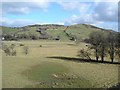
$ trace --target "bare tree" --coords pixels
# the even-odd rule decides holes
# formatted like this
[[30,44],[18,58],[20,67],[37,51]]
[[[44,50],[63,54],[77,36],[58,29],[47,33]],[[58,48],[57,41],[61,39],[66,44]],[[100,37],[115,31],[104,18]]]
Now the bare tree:
[[107,45],[107,41],[106,34],[105,33],[101,33],[101,35],[100,40],[101,38],[100,47],[100,54],[101,60],[103,63],[104,59],[104,58],[106,54]]
[[29,52],[29,47],[28,46],[24,46],[23,49],[23,53],[27,55]]
[[107,40],[108,50],[107,48],[108,52],[108,53],[110,57],[112,64],[115,56],[115,51],[116,39],[116,34],[112,32],[110,32],[107,36]]
[[101,31],[94,31],[96,32],[92,32],[89,37],[89,41],[91,45],[91,49],[94,49],[96,59],[98,62],[99,57],[101,57],[101,61],[103,62],[104,60],[106,48],[107,43],[106,42],[106,33]]
[[90,58],[91,54],[89,51],[90,50],[80,49],[82,50],[78,51],[78,55],[76,56],[78,56],[85,59],[91,60],[91,56]]
[[97,32],[92,32],[89,37],[89,41],[91,45],[91,49],[95,49],[94,50],[95,55],[97,62],[100,56],[100,42],[102,40],[98,37],[101,37],[100,31],[95,31]]
[[116,56],[117,54],[120,59],[120,31],[116,36]]

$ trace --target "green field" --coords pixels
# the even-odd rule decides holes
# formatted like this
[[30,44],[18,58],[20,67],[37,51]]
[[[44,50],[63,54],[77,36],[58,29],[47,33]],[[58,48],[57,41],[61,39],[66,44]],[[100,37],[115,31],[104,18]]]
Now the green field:
[[[37,41],[39,40],[35,41],[4,41],[3,43],[7,45],[13,44],[13,42],[16,46],[15,48],[17,52],[17,56],[6,56],[4,52],[2,50],[2,71],[3,69],[2,76],[2,87],[5,88],[54,88],[75,88],[73,87],[82,88],[95,88],[106,87],[110,87],[118,83],[118,66],[120,65],[114,64],[97,63],[89,62],[84,62],[83,60],[77,61],[75,60],[80,58],[77,56],[77,52],[82,48],[86,48],[85,43],[80,43],[79,45],[75,45],[74,42],[70,41],[65,42],[61,41],[47,41],[43,40]],[[24,44],[24,45],[29,47],[29,54],[27,55],[26,56],[23,52],[23,46],[20,46],[20,44]],[[106,58],[106,61],[109,61],[109,58]],[[42,47],[39,46],[42,45]]]

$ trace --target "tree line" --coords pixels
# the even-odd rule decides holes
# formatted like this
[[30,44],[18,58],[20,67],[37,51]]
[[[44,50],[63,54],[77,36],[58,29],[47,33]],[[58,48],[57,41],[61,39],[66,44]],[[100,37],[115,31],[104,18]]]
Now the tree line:
[[32,40],[36,40],[40,38],[35,34],[28,34],[22,33],[24,34],[18,34],[14,35],[8,34],[3,34],[2,37],[4,37],[4,40],[16,40],[23,39]]
[[[105,31],[94,31],[96,32],[93,32],[89,35],[89,39],[85,41],[87,41],[87,43],[91,44],[87,47],[90,48],[86,51],[84,50],[80,50],[79,52],[79,56],[82,55],[82,56],[86,56],[86,57],[90,56],[90,54],[89,50],[93,50],[94,52],[94,54],[97,62],[100,58],[103,63],[104,61],[104,59],[108,54],[110,58],[112,63],[114,62],[115,57],[116,55],[119,59],[120,57],[120,34],[119,32]],[[90,57],[86,59],[91,59]]]

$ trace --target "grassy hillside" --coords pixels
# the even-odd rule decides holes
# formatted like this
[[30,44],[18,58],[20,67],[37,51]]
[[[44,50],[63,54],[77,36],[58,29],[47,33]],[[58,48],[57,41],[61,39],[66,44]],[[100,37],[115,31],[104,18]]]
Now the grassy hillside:
[[61,38],[59,39],[63,41],[64,39],[65,41],[70,39],[71,38],[67,36],[66,33],[72,35],[82,38],[87,38],[91,32],[98,30],[104,30],[106,29],[102,29],[91,25],[81,24],[72,25],[68,27],[67,26],[59,25],[49,24],[47,25],[31,25],[23,27],[16,28],[6,27],[2,27],[2,30],[3,34],[11,34],[9,35],[14,34],[19,35],[23,34],[27,35],[31,35],[33,34],[38,37],[40,36],[39,32],[36,32],[37,29],[42,28],[47,28],[47,29],[46,33],[50,36],[54,38],[56,38],[58,36]]
[[2,27],[2,33],[5,34],[12,34],[18,31],[19,29],[18,28],[14,28],[1,26],[0,27]]

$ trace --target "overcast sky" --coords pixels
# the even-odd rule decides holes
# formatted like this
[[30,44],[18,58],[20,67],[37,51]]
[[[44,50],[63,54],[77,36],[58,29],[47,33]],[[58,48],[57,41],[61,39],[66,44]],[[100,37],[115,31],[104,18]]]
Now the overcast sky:
[[[102,2],[99,0],[92,0],[92,2],[85,2],[77,0],[77,2],[75,1],[66,1],[66,2],[62,0],[58,1],[52,1],[52,2],[47,0],[47,1],[45,0],[34,2],[31,0],[31,2],[8,2],[7,0],[3,0],[3,1],[0,5],[1,5],[1,9],[0,15],[3,15],[1,16],[0,17],[0,24],[6,26],[11,26],[13,27],[18,26],[22,26],[34,24],[60,24],[64,25],[83,24],[90,24],[104,28],[109,29],[118,30],[118,0],[116,0],[113,2]],[[113,0],[109,0],[111,1]]]

